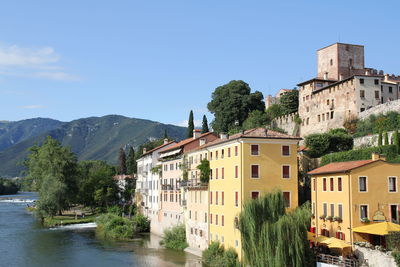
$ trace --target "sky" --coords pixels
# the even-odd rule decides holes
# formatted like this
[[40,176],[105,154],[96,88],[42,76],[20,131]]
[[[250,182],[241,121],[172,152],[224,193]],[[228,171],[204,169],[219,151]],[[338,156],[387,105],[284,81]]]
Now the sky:
[[388,73],[400,74],[398,19],[399,1],[298,1],[265,1],[212,0],[194,1],[188,0],[150,1],[74,1],[19,1],[3,1],[0,12],[0,120],[18,120],[37,117],[44,117],[67,121],[85,117],[115,114],[186,126],[190,110],[194,111],[196,124],[200,123],[203,113],[212,121],[212,116],[207,110],[207,105],[215,88],[232,80],[242,80],[248,83],[253,90],[261,91],[264,95],[273,94],[281,88],[293,88],[298,83],[316,76],[316,50],[333,43],[340,42],[365,45],[365,66],[381,69]]

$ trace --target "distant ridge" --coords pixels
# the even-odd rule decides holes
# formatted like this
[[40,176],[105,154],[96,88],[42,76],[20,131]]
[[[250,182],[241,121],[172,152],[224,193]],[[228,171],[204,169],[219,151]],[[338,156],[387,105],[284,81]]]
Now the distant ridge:
[[[40,144],[47,136],[51,136],[59,141],[62,145],[71,147],[72,151],[77,154],[79,160],[104,160],[112,164],[117,164],[118,151],[121,146],[131,145],[136,148],[141,144],[153,139],[162,138],[166,129],[170,138],[178,140],[185,138],[187,128],[143,119],[130,118],[118,115],[108,115],[101,117],[94,117],[84,118],[68,122],[61,122],[54,120],[41,118],[14,122],[10,122],[16,126],[3,132],[4,124],[0,124],[0,142],[4,148],[0,144],[0,176],[18,176],[23,169],[23,166],[19,164],[26,157],[28,148],[36,144]],[[42,131],[36,130],[30,136],[25,129],[37,129],[39,125],[43,126]],[[4,140],[8,140],[13,137],[15,144],[10,144]],[[47,119],[49,124],[44,126]],[[10,133],[15,132],[15,137]],[[47,127],[52,129],[44,129]]]

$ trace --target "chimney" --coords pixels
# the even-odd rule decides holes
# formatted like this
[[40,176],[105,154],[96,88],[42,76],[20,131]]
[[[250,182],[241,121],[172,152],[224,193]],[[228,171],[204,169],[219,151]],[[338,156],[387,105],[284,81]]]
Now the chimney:
[[228,139],[228,135],[225,133],[221,132],[220,135],[220,139],[224,140]]
[[375,152],[373,152],[371,156],[371,158],[373,161],[380,160],[384,160],[385,162],[386,158],[386,157],[381,156],[379,153]]
[[343,74],[340,74],[339,76],[339,80],[342,81],[344,77]]
[[367,68],[365,71],[365,75],[369,76],[370,74],[369,70]]
[[325,72],[323,78],[324,80],[328,80],[328,72]]
[[143,148],[143,154],[145,154],[147,150],[146,148]]
[[201,146],[206,144],[206,139],[205,138],[201,138],[199,141],[199,145]]
[[165,138],[163,144],[167,144],[169,141],[167,138]]
[[200,137],[201,135],[201,130],[199,129],[194,129],[193,132],[193,139],[196,139]]

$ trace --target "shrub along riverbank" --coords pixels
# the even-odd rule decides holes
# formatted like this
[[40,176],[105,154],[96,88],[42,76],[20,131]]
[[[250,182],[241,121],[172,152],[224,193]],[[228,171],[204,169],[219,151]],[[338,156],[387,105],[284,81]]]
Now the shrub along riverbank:
[[188,245],[186,241],[186,233],[185,226],[182,224],[173,227],[169,229],[166,229],[164,232],[163,238],[160,244],[166,246],[164,247],[172,249],[177,250],[184,250]]

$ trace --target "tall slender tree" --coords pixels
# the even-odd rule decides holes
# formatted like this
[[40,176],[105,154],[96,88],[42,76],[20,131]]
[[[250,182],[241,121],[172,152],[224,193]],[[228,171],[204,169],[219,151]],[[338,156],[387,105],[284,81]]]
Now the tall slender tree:
[[187,137],[189,138],[193,137],[194,123],[193,112],[191,109],[189,116],[188,124],[188,128]]
[[200,133],[205,133],[209,132],[208,122],[207,119],[206,115],[203,115],[202,128],[202,132]]
[[168,139],[168,135],[167,130],[166,128],[164,131],[164,139]]
[[129,174],[130,175],[135,173],[136,171],[136,161],[135,152],[132,146],[130,146],[127,158],[126,167],[127,165],[127,174]]
[[121,146],[119,153],[119,174],[125,174],[127,173],[126,160],[126,155],[124,150]]
[[241,233],[242,247],[244,254],[244,266],[262,267],[265,266],[290,266],[295,267],[312,266],[312,257],[308,246],[307,237],[307,228],[311,214],[309,207],[303,206],[298,208],[294,211],[286,212],[287,204],[282,192],[277,192],[269,193],[260,198],[251,200],[245,203],[242,211],[239,216],[239,228]]

